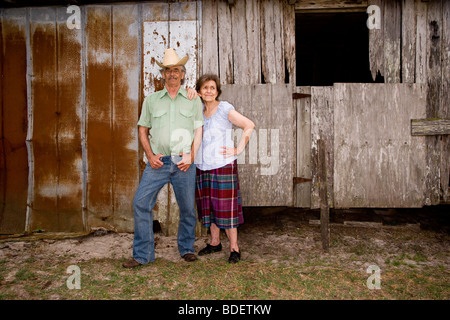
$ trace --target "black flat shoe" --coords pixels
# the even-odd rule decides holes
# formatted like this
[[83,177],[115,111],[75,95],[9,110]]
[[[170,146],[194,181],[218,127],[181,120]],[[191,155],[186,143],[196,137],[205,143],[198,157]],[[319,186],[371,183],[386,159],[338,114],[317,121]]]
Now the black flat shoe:
[[233,251],[233,253],[232,251],[228,260],[229,263],[236,263],[240,261],[240,252]]
[[219,245],[215,246],[213,246],[209,244],[203,249],[199,251],[198,255],[201,256],[209,254],[216,252],[218,252],[222,250],[222,246],[220,242]]

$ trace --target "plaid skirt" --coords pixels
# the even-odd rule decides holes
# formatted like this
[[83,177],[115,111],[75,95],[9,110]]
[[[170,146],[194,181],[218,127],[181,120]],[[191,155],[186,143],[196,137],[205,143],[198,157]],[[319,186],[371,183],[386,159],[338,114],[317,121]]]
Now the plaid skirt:
[[226,229],[235,228],[244,223],[237,169],[237,161],[216,169],[203,171],[197,168],[196,171],[196,201],[199,219],[205,227],[209,227],[213,222],[218,228]]

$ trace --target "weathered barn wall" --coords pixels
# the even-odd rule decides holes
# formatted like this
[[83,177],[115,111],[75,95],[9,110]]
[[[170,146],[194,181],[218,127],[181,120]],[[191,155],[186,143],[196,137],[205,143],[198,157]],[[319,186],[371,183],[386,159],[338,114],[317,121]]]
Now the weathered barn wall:
[[223,84],[295,83],[295,7],[286,0],[259,0],[235,1],[235,5],[229,5],[227,0],[203,1],[202,30],[202,56],[201,61],[202,73],[214,73],[219,75]]
[[[292,99],[292,87],[285,84],[257,84],[255,85],[223,85],[221,98],[233,104],[238,112],[244,114],[257,123],[247,148],[238,158],[238,168],[242,200],[244,206],[294,206],[293,179],[295,171],[295,126],[295,112]],[[242,134],[242,129],[234,128],[235,143],[237,144]]]
[[[267,139],[266,151],[250,144],[246,151],[247,166],[241,185],[248,205],[293,205],[303,207],[318,207],[318,168],[317,141],[325,139],[328,152],[328,197],[331,207],[344,202],[333,196],[342,189],[336,186],[336,174],[345,181],[344,172],[336,173],[335,159],[336,119],[347,113],[352,104],[341,105],[341,114],[336,114],[333,87],[295,87],[295,11],[314,12],[341,10],[361,10],[373,3],[381,8],[381,28],[368,30],[370,38],[370,63],[373,76],[382,75],[386,84],[413,83],[426,85],[426,118],[449,118],[450,2],[445,0],[372,0],[355,4],[344,1],[326,1],[253,0],[245,1],[210,0],[204,1],[155,1],[81,6],[81,29],[67,27],[67,6],[0,9],[1,105],[0,183],[1,189],[0,233],[14,233],[39,229],[50,231],[79,231],[101,226],[119,231],[133,231],[132,199],[143,169],[143,154],[138,142],[136,125],[144,97],[163,86],[155,60],[161,60],[165,47],[173,46],[181,56],[189,54],[187,85],[192,87],[200,73],[218,73],[227,90],[224,97],[234,103],[237,109],[257,124],[252,142]],[[426,136],[425,205],[436,204],[441,197],[448,198],[449,164],[449,135]],[[172,189],[169,185],[159,194],[155,215],[169,235],[176,233],[179,212]],[[257,170],[269,170],[271,134],[278,129],[294,130],[285,140],[285,131],[279,131],[279,153],[297,160],[285,161],[287,174],[259,177]],[[290,103],[292,92],[312,95]],[[270,197],[262,199],[260,190],[270,190]],[[389,110],[381,103],[375,107],[382,113]],[[257,156],[249,163],[253,151]],[[279,106],[274,100],[284,100]]]
[[[73,12],[67,12],[67,6],[1,9],[1,100],[2,104],[1,183],[1,197],[0,233],[17,233],[36,230],[77,232],[96,227],[103,227],[119,231],[133,231],[132,201],[138,184],[143,164],[137,134],[137,122],[144,97],[159,88],[154,83],[161,83],[161,78],[154,59],[161,59],[166,46],[173,45],[181,55],[189,54],[187,85],[192,87],[197,77],[198,23],[201,4],[196,2],[89,5],[80,7],[79,28],[69,28],[68,19]],[[175,231],[178,213],[173,191],[167,190],[160,195],[162,206],[155,208],[157,219],[160,212],[160,219],[172,216],[171,232]],[[161,34],[159,38],[149,39],[148,32]],[[161,7],[167,16],[157,14],[156,7]],[[157,20],[159,24],[155,29],[148,27]]]
[[[426,118],[435,118],[444,119],[449,117],[450,106],[448,93],[450,68],[449,64],[450,54],[450,29],[449,25],[450,9],[450,2],[445,0],[432,0],[428,1],[414,0],[391,1],[387,0],[369,0],[368,5],[377,5],[381,12],[381,28],[369,30],[370,42],[370,61],[373,78],[379,72],[384,78],[386,83],[423,83],[427,85]],[[448,197],[449,177],[449,160],[450,156],[448,136],[426,136],[427,146],[427,166],[426,179],[427,205],[439,204],[441,197],[446,201]]]
[[419,84],[334,84],[332,100],[334,104],[334,206],[338,208],[350,207],[422,207],[425,203],[425,155],[426,149],[424,137],[416,136],[411,136],[410,126],[411,118],[423,118],[425,114],[426,86]]

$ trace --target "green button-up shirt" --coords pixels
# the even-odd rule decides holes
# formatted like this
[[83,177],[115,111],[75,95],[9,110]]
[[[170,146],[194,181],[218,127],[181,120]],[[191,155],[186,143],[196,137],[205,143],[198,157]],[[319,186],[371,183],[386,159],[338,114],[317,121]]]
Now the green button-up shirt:
[[203,109],[200,97],[189,101],[186,89],[180,88],[175,98],[173,100],[164,86],[164,89],[147,96],[143,103],[142,109],[138,125],[150,128],[150,144],[154,154],[173,155],[177,155],[181,152],[190,153],[192,143],[194,136],[194,130],[202,126],[204,122],[202,113]]

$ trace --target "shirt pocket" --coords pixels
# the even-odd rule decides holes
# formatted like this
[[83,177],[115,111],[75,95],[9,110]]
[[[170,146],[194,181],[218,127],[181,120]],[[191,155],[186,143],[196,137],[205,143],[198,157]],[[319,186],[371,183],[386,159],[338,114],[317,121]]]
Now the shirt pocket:
[[167,117],[168,110],[166,109],[158,109],[154,111],[152,115],[152,128],[160,128],[166,126],[168,121],[168,115]]
[[179,125],[183,128],[190,130],[190,131],[193,130],[194,119],[193,117],[194,115],[193,108],[189,107],[185,107],[181,106],[179,110],[180,115],[179,118]]

